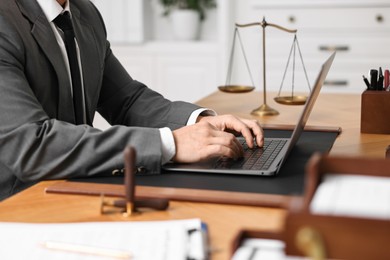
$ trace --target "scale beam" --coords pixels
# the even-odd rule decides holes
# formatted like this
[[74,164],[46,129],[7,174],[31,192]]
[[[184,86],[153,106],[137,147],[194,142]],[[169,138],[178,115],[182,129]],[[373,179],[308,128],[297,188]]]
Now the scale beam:
[[263,37],[262,36],[263,68],[263,105],[256,109],[251,112],[252,115],[260,116],[264,116],[277,115],[280,113],[278,111],[274,109],[267,105],[266,90],[266,47],[265,41],[266,43],[265,27],[270,26],[283,31],[290,33],[296,33],[297,31],[296,29],[292,30],[275,24],[269,23],[266,22],[265,18],[264,16],[262,22],[251,23],[247,24],[237,24],[236,22],[236,27],[244,27],[260,26],[262,27],[262,31]]
[[[277,115],[280,113],[268,105],[267,106],[266,88],[266,42],[265,27],[269,26],[288,33],[295,33],[298,31],[295,29],[290,29],[271,23],[267,23],[264,16],[262,21],[258,22],[243,24],[235,23],[235,37],[237,33],[238,35],[237,28],[241,28],[257,26],[262,27],[262,50],[263,72],[262,70],[263,78],[263,104],[258,108],[252,111],[251,114],[257,116],[264,116]],[[221,91],[233,93],[241,93],[250,91],[255,88],[245,86],[235,85],[231,85],[226,82],[226,86],[220,86],[219,88]],[[280,101],[276,100],[276,102],[283,104],[298,104],[297,101],[302,104],[304,97],[300,97],[299,100],[295,100],[294,98],[290,100],[284,100]],[[233,56],[231,53],[231,58],[229,64],[229,72],[231,75],[231,69]],[[243,51],[244,56],[249,73],[251,76],[248,63],[246,59],[245,52]],[[235,39],[234,37],[232,52],[233,52],[234,45]]]

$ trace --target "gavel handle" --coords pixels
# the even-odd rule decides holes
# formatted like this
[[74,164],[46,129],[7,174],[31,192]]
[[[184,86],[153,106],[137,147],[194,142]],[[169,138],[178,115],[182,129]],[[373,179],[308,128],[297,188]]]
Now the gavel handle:
[[144,208],[142,207],[151,208],[157,210],[166,210],[169,206],[169,200],[167,199],[163,199],[157,198],[159,199],[154,198],[156,199],[136,199],[135,204],[137,209],[138,208]]
[[[155,198],[151,199],[135,199],[135,200],[134,204],[135,208],[149,208],[157,210],[166,210],[169,206],[169,201],[168,199],[158,198]],[[125,208],[126,206],[126,200],[116,200],[113,202],[113,206],[117,207],[121,207]]]

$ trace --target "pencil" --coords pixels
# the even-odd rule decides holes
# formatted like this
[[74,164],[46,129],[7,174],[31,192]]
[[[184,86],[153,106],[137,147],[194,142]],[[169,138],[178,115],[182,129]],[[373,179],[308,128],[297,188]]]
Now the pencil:
[[122,259],[131,259],[132,257],[131,253],[123,251],[92,246],[76,244],[65,242],[47,241],[43,243],[43,246],[48,249],[54,250],[58,250],[77,253],[102,256],[112,257]]

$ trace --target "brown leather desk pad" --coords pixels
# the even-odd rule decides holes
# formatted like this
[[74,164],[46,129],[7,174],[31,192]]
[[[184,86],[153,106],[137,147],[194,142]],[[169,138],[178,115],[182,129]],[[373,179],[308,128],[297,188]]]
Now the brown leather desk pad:
[[[292,196],[302,196],[304,187],[304,175],[306,162],[314,152],[328,153],[341,130],[336,128],[325,131],[315,128],[313,129],[305,130],[278,175],[273,177],[236,175],[164,172],[160,175],[136,176],[136,196],[143,197],[162,197],[174,200],[246,205],[259,206],[284,207],[289,201]],[[58,183],[47,188],[46,192],[99,195],[103,193],[107,196],[124,196],[123,177],[93,177],[95,178],[76,179]],[[265,137],[287,137],[291,135],[291,130],[285,130],[265,129]]]

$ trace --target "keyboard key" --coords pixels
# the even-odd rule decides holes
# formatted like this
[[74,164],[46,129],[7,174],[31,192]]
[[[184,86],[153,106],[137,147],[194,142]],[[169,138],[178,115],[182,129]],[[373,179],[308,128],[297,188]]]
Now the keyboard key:
[[264,147],[258,147],[251,149],[246,145],[245,140],[242,140],[241,144],[243,145],[244,151],[244,156],[238,160],[234,160],[226,157],[221,157],[217,162],[215,166],[216,169],[227,169],[264,170],[268,169],[274,160],[280,152],[287,141],[288,140],[283,139],[279,140],[265,140]]

